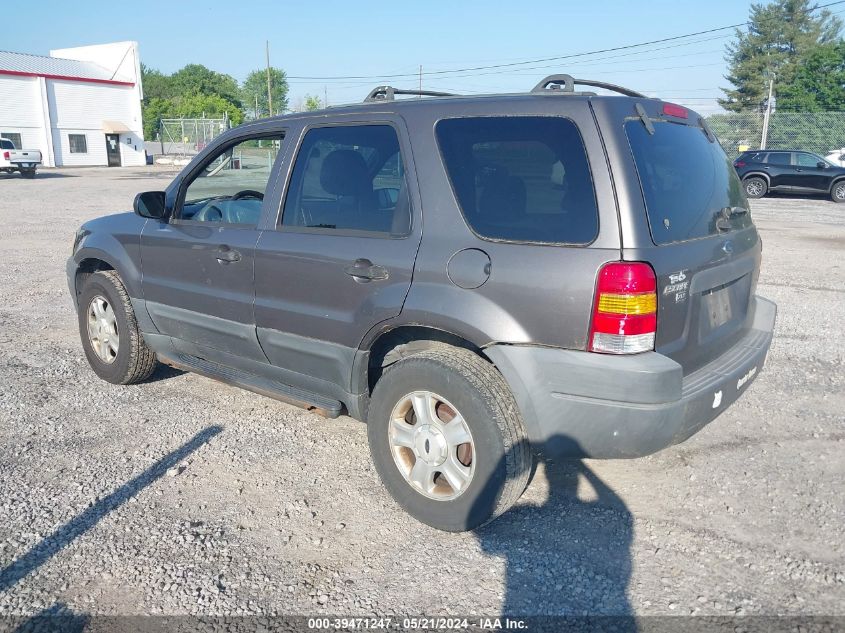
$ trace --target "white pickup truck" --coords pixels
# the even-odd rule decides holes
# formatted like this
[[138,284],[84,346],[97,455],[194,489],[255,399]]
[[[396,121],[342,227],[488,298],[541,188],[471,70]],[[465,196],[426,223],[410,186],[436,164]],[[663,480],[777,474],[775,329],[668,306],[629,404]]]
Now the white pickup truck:
[[23,150],[17,149],[12,141],[6,138],[0,138],[0,173],[12,173],[16,171],[20,172],[23,177],[28,178],[35,178],[37,166],[41,163],[42,159],[41,152],[37,150]]

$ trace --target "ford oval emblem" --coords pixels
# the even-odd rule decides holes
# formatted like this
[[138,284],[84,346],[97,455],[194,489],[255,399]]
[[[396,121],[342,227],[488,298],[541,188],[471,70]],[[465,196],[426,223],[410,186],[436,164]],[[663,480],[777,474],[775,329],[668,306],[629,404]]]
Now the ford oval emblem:
[[721,248],[722,248],[723,252],[724,252],[729,255],[733,253],[734,251],[734,246],[732,242],[733,241],[725,241]]

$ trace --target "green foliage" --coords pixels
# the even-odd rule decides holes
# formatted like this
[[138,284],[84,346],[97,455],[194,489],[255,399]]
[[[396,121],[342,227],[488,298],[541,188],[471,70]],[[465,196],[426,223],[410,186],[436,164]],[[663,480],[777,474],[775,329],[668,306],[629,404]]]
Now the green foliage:
[[219,96],[238,107],[241,107],[240,93],[237,81],[231,76],[213,71],[200,64],[189,64],[172,75],[170,77],[175,94],[180,96],[196,94],[201,95],[212,95]]
[[[251,113],[253,119],[259,118],[270,115],[267,93],[267,70],[253,70],[247,77],[242,86],[240,92],[244,109]],[[270,73],[272,104],[273,108],[272,114],[280,114],[288,108],[288,85],[285,72],[279,68],[271,68]],[[256,101],[258,106],[256,111]]]
[[173,109],[172,118],[222,118],[227,115],[233,126],[242,123],[244,119],[244,113],[240,108],[223,97],[216,95],[193,94],[185,97],[175,97],[171,102]]
[[307,111],[313,111],[318,110],[324,107],[321,100],[318,96],[305,95],[304,102],[304,109]]
[[155,140],[159,127],[159,122],[161,118],[170,118],[173,107],[171,100],[158,97],[148,98],[145,96],[143,107],[143,116],[144,138],[148,140]]
[[792,85],[798,71],[805,63],[808,58],[819,46],[837,41],[843,22],[826,10],[814,11],[809,0],[774,0],[769,4],[755,4],[751,6],[748,31],[736,30],[736,40],[726,46],[726,60],[729,65],[729,73],[724,77],[735,87],[723,90],[726,97],[718,101],[726,110],[739,111],[762,107],[766,99],[769,73],[775,73],[778,88]]
[[802,112],[845,112],[845,42],[840,41],[835,43],[821,45],[812,52],[796,72],[793,82],[778,89],[777,107],[779,111]]
[[167,75],[141,64],[142,84],[144,92],[143,111],[144,134],[147,139],[154,139],[159,129],[159,123],[162,118],[196,117],[221,118],[226,114],[233,125],[238,125],[245,119],[241,103],[241,91],[236,80],[230,76],[213,71],[199,64],[190,64],[171,75]]

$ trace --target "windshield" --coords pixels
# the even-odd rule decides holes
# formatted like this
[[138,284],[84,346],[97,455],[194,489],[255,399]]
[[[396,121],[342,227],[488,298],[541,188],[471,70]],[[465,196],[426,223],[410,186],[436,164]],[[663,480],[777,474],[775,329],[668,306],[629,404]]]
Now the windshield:
[[[655,121],[653,136],[638,119],[626,122],[625,127],[640,180],[653,240],[657,244],[665,244],[718,234],[717,221],[723,226],[728,221],[731,229],[743,228],[751,223],[748,207],[741,185],[732,164],[718,142],[711,142],[700,127],[688,125]],[[721,217],[725,214],[730,215],[727,220]]]

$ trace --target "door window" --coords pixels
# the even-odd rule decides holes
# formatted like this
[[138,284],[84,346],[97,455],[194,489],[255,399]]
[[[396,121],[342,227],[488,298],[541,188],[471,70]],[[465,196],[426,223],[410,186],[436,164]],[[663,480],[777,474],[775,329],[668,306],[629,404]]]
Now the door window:
[[797,165],[801,167],[817,167],[817,163],[824,162],[821,158],[810,154],[804,153],[796,153],[797,161]]
[[186,187],[184,201],[178,216],[181,220],[239,225],[255,226],[259,222],[263,200],[268,184],[273,165],[280,150],[282,139],[281,135],[249,139],[228,147],[213,157]]
[[791,157],[790,153],[786,152],[771,152],[768,156],[768,161],[770,164],[781,165],[791,165]]
[[410,232],[410,207],[405,177],[405,170],[395,129],[388,125],[362,125],[315,128],[308,131],[298,152],[282,213],[282,227],[296,227],[312,231],[350,231],[403,237]]

